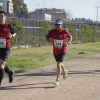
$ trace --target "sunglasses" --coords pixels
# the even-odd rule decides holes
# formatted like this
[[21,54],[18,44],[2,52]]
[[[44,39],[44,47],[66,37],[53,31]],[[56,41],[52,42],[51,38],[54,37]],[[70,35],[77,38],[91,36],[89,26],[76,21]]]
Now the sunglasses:
[[55,26],[60,26],[60,24],[55,24]]

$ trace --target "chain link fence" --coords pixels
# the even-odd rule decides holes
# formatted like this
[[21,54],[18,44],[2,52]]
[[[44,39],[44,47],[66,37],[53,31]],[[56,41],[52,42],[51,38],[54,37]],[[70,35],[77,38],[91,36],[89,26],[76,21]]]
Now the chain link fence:
[[[11,40],[12,44],[12,48],[20,48],[35,47],[44,46],[48,45],[46,41],[45,37],[48,32],[48,30],[51,30],[47,28],[49,27],[47,26],[45,26],[46,28],[41,27],[41,23],[44,21],[33,20],[35,19],[18,18],[15,17],[13,18],[10,17],[9,19],[13,20],[17,20],[24,25],[25,32],[22,34],[23,33],[18,33],[18,35],[14,38]],[[80,24],[78,25],[78,29],[76,24],[74,27],[75,28],[71,28],[68,22],[64,22],[63,24],[64,28],[67,28],[71,33],[73,37],[73,44],[74,42],[77,43],[77,41],[83,42],[82,41],[82,36],[83,38],[82,34],[82,31],[85,31],[83,30],[81,30]],[[46,25],[49,25],[54,26],[54,22],[48,22],[50,21],[46,22],[49,23]],[[97,34],[100,33],[100,28],[98,27],[99,29]],[[98,39],[100,39],[99,37]]]
[[[32,19],[20,18],[12,17],[11,19],[11,17],[8,19],[13,20],[17,20],[24,25],[25,32],[22,34],[23,33],[18,33],[15,38],[14,38],[11,40],[12,44],[12,48],[25,48],[30,47],[45,46],[47,43],[45,37],[47,32],[49,31],[45,29],[44,29],[40,26],[41,22],[42,22],[44,21],[40,21]],[[50,23],[49,21],[48,23]]]

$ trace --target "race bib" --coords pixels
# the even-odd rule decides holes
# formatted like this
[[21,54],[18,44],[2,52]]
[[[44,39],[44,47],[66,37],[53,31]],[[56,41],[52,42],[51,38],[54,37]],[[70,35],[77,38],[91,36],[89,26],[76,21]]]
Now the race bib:
[[54,43],[54,47],[57,48],[62,48],[63,44],[63,40],[56,40],[55,38]]
[[0,48],[6,48],[6,39],[1,39],[0,37]]

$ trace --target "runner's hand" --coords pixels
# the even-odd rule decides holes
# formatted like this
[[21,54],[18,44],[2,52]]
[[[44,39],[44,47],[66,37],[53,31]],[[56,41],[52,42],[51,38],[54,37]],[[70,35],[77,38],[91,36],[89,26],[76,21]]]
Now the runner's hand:
[[66,43],[64,45],[65,47],[69,47],[67,46],[70,44]]
[[13,34],[10,33],[8,37],[11,38],[13,38]]
[[53,40],[52,37],[50,40],[49,38],[49,42],[51,42],[52,44]]
[[47,37],[47,41],[52,43],[53,41],[53,39],[51,38],[48,39]]

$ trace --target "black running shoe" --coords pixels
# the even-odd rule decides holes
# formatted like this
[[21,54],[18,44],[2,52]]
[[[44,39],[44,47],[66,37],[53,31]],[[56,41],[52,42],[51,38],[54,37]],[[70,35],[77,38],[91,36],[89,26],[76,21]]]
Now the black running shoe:
[[10,71],[9,76],[9,82],[12,83],[13,81],[14,71],[12,71],[14,70]]

